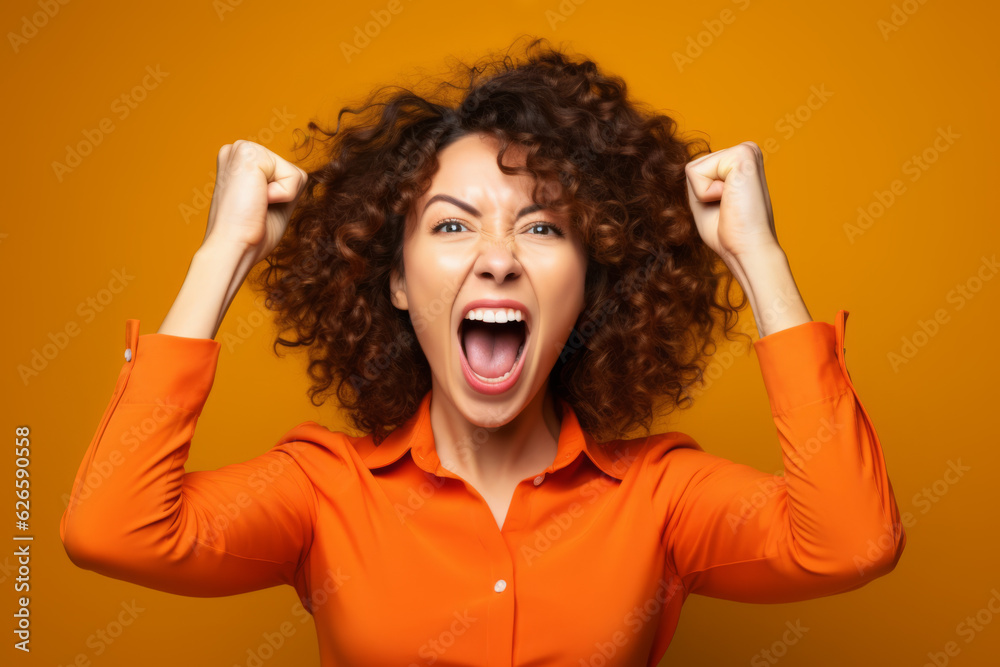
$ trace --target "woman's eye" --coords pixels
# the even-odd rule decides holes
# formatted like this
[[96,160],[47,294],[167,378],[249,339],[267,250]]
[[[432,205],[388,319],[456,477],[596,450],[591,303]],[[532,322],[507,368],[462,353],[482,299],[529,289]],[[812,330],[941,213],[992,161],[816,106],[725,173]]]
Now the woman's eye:
[[437,231],[446,226],[451,227],[456,227],[454,226],[463,227],[465,226],[462,223],[456,220],[447,220],[434,227],[432,231]]
[[[556,225],[549,223],[536,223],[529,228],[529,230],[540,229],[538,228],[546,229],[550,229],[554,235],[559,236],[564,236],[564,233],[561,228]],[[551,234],[539,234],[542,235],[553,235]]]
[[[528,231],[536,235],[546,235],[565,236],[564,232],[559,226],[549,223],[537,223],[529,226]],[[462,230],[457,228],[467,229],[463,223],[457,220],[452,219],[443,221],[434,227],[431,231],[436,232],[441,231],[448,233]],[[547,230],[551,230],[551,233],[536,233],[532,230],[539,230],[537,229]]]

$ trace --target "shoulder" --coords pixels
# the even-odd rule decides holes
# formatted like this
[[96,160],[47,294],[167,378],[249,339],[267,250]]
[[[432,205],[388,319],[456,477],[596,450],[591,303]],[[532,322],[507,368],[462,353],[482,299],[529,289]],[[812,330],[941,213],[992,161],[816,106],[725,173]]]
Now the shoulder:
[[642,443],[639,460],[645,474],[657,477],[670,476],[692,477],[699,472],[732,463],[724,458],[706,451],[692,436],[680,431],[671,431],[666,433],[656,434],[636,441]]
[[328,473],[333,469],[345,469],[355,470],[362,465],[362,458],[358,451],[364,451],[365,441],[371,441],[370,437],[355,437],[343,432],[332,430],[314,421],[306,421],[295,426],[284,433],[271,449],[287,452],[311,478],[319,474]]
[[643,464],[647,466],[662,466],[688,459],[699,454],[706,454],[702,447],[692,436],[680,431],[671,431],[663,433],[651,435],[641,440],[642,444],[641,451]]
[[708,502],[708,506],[718,506],[737,492],[767,476],[753,468],[706,451],[689,435],[679,432],[670,432],[650,437],[644,449],[643,464],[640,480],[640,487],[648,490],[659,516],[665,518],[673,515],[676,508],[684,503]]
[[643,476],[652,474],[668,465],[685,459],[692,453],[704,453],[700,446],[691,436],[679,431],[673,431],[632,439],[618,439],[597,443],[587,437],[587,449],[592,452],[595,460],[605,472],[621,480],[632,474]]

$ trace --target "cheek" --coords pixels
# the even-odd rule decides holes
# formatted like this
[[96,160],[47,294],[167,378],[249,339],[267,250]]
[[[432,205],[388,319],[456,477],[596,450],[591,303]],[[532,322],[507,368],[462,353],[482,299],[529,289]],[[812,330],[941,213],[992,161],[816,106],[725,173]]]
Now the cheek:
[[411,247],[407,256],[407,289],[410,317],[419,341],[426,354],[438,349],[445,349],[450,342],[452,310],[460,283],[460,272],[454,269],[456,259],[445,253],[428,252],[418,246]]
[[408,268],[412,265],[419,274],[422,282],[430,283],[452,281],[455,276],[467,270],[473,260],[471,247],[458,243],[423,243],[415,242],[405,253]]
[[537,270],[535,273],[540,276],[544,276],[543,284],[550,285],[555,289],[563,290],[567,298],[583,294],[586,271],[586,260],[577,253],[566,252],[555,255],[533,257],[532,261]]
[[429,283],[421,285],[418,293],[412,300],[410,312],[411,320],[423,346],[441,346],[447,344],[447,337],[450,333],[451,319],[451,310],[455,295],[454,290],[447,284],[443,282],[438,282],[433,284]]
[[550,325],[549,330],[551,335],[561,339],[569,335],[583,307],[586,264],[576,253],[552,257],[535,265],[536,271],[532,281],[547,321]]

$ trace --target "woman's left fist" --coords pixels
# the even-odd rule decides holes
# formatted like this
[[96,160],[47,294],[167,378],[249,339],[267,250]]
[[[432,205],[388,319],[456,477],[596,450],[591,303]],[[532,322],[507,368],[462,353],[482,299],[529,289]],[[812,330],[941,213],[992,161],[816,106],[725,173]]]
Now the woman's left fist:
[[717,151],[688,162],[685,168],[689,202],[701,239],[727,262],[778,247],[771,205],[763,167],[763,156],[759,147],[751,140]]

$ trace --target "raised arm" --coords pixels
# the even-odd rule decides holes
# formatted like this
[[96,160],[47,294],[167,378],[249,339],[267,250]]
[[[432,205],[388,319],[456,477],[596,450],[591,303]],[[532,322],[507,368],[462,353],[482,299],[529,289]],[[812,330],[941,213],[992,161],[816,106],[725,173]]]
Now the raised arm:
[[847,311],[839,310],[836,325],[812,321],[792,276],[788,259],[779,244],[759,146],[748,141],[694,159],[686,165],[688,199],[701,239],[716,252],[737,279],[752,308],[761,338],[754,342],[783,456],[785,475],[772,475],[709,454],[694,446],[669,450],[671,437],[660,437],[652,453],[655,503],[662,519],[667,565],[682,577],[688,592],[748,602],[779,602],[805,599],[854,589],[893,568],[905,545],[905,537],[875,429],[852,384],[844,358],[844,336]]
[[688,592],[737,601],[767,603],[798,601],[852,590],[892,570],[905,547],[905,536],[876,431],[852,384],[844,361],[843,346],[847,311],[840,310],[835,325],[811,321],[772,333],[754,342],[784,461],[784,475],[768,474],[695,448],[668,449],[670,435],[661,436],[661,458],[651,451],[655,476],[654,501],[663,520],[663,540],[669,569],[679,574]]
[[77,565],[117,578],[176,593],[205,596],[224,595],[293,582],[311,545],[316,503],[312,485],[295,459],[295,442],[284,443],[248,461],[209,471],[185,472],[184,467],[197,421],[212,386],[221,345],[213,339],[231,302],[250,269],[277,245],[307,179],[307,173],[253,142],[239,141],[219,149],[217,178],[204,241],[192,259],[183,284],[158,333],[139,336],[139,320],[127,320],[124,363],[110,401],[78,470],[68,505],[60,520],[60,535],[69,556]]

